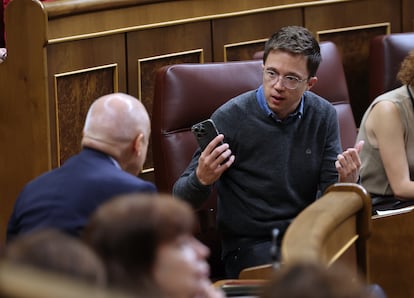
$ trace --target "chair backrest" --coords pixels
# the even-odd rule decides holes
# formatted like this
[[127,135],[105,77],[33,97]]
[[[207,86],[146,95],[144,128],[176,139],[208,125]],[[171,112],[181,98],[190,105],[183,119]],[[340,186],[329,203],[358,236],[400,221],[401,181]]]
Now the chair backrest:
[[[155,171],[155,183],[160,191],[170,193],[175,182],[188,165],[197,146],[196,140],[190,129],[193,124],[209,118],[215,109],[233,97],[249,90],[257,88],[262,82],[262,64],[260,60],[251,61],[220,63],[192,64],[182,64],[166,66],[157,71],[155,84],[152,123],[153,158]],[[216,193],[214,192],[198,212],[200,224],[199,239],[209,246],[211,251],[210,262],[213,277],[222,275],[221,252],[220,240],[216,228]]]
[[233,97],[249,90],[257,88],[262,81],[261,61],[244,61],[240,62],[193,64],[177,64],[163,67],[157,71],[155,84],[152,126],[152,138],[154,149],[155,181],[160,190],[170,192],[174,183],[188,165],[197,146],[196,140],[192,134],[190,129],[192,125],[208,118],[221,105]]
[[[318,81],[312,89],[312,91],[321,96],[332,103],[336,109],[339,121],[342,147],[344,150],[355,145],[355,142],[357,134],[357,129],[353,113],[351,106],[347,83],[341,57],[336,45],[330,41],[322,41],[320,45],[322,60],[317,72]],[[253,59],[262,59],[263,55],[263,51],[254,54]]]
[[354,146],[357,135],[357,129],[352,109],[344,70],[341,56],[335,44],[329,41],[320,42],[320,45],[322,60],[317,72],[318,81],[312,89],[312,91],[331,102],[337,111],[340,130],[341,143],[344,150]]
[[[355,274],[367,273],[367,243],[371,230],[371,198],[364,188],[356,184],[337,183],[329,188],[323,196],[303,210],[293,221],[288,228],[282,241],[281,252],[281,267],[299,262],[314,262],[323,264],[329,267],[340,261],[355,270]],[[270,279],[273,273],[272,264],[244,269],[240,274],[240,278],[248,278]]]
[[359,271],[366,273],[367,269],[367,243],[371,230],[371,200],[369,194],[364,188],[357,184],[338,183],[331,186],[321,198],[313,203],[301,212],[294,220],[287,230],[284,238],[282,242],[281,252],[282,256],[282,264],[286,264],[301,261],[316,261],[331,266],[343,257],[348,261],[348,265],[352,265],[347,257],[351,256],[351,260]]
[[[155,173],[155,182],[160,192],[170,192],[175,182],[188,165],[197,146],[196,140],[189,129],[192,125],[209,117],[215,109],[231,98],[246,91],[257,88],[262,82],[262,61],[258,59],[249,61],[197,64],[181,64],[166,66],[159,69],[156,75],[152,119],[152,136],[153,158]],[[356,127],[349,100],[348,92],[341,58],[335,45],[331,42],[321,42],[322,61],[317,73],[319,80],[313,91],[317,93],[333,103],[338,113],[342,145],[344,149],[353,146],[356,138]],[[200,224],[199,238],[211,248],[210,262],[213,276],[222,274],[220,251],[220,243],[216,228],[216,194],[214,190],[211,196],[198,212]]]
[[402,61],[414,47],[414,32],[408,32],[404,33],[395,33],[384,35],[380,35],[373,38],[370,43],[369,66],[369,98],[371,102],[373,100],[378,96],[386,92],[401,86],[401,84],[396,77]]

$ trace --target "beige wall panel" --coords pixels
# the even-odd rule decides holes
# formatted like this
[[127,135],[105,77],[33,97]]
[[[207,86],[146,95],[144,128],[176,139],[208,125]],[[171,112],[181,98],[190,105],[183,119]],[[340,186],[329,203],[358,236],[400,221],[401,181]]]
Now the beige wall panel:
[[241,16],[236,16],[229,18],[216,19],[212,21],[213,37],[214,61],[224,61],[224,49],[227,44],[240,43],[267,38],[280,27],[288,25],[302,25],[302,10],[299,8],[290,8],[292,9],[277,10]]

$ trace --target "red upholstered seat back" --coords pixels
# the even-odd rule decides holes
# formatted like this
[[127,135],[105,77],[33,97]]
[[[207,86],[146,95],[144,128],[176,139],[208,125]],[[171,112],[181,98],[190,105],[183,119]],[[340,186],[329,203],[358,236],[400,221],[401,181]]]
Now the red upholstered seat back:
[[[214,110],[233,97],[249,90],[257,88],[262,83],[262,64],[260,60],[251,61],[220,63],[194,64],[182,64],[166,66],[158,70],[156,76],[154,95],[154,104],[152,116],[152,129],[153,157],[155,172],[155,183],[160,191],[170,193],[175,182],[188,165],[197,146],[196,141],[190,130],[192,125],[210,117]],[[211,252],[210,263],[213,276],[221,277],[222,271],[220,257],[220,241],[216,227],[216,195],[214,191],[206,203],[198,212],[198,216],[200,223],[199,238],[210,247]]]
[[[193,64],[177,64],[163,67],[157,71],[155,84],[152,123],[153,158],[155,171],[155,182],[160,192],[170,193],[175,182],[188,165],[197,146],[196,141],[190,130],[192,125],[202,120],[209,118],[215,109],[233,97],[246,91],[257,88],[262,82],[262,60],[257,60],[248,61],[221,63]],[[319,81],[313,90],[333,103],[338,112],[343,148],[353,146],[356,138],[356,128],[350,104],[347,86],[340,56],[335,45],[330,42],[323,42],[321,46],[323,61],[318,71]],[[212,267],[212,275],[220,277],[222,270],[220,262],[220,242],[216,227],[216,194],[214,191],[208,201],[198,211],[198,216],[200,223],[199,238],[210,247],[211,251],[210,263]]]
[[409,51],[414,49],[414,32],[408,32],[406,33],[396,33],[377,36],[372,39],[370,44],[369,67],[369,98],[371,102],[373,100],[379,95],[386,92],[401,86],[401,84],[396,77],[402,61],[408,55]]
[[163,67],[157,72],[155,85],[152,127],[152,136],[154,151],[154,159],[156,183],[160,190],[170,192],[175,181],[187,166],[197,146],[196,141],[190,130],[192,125],[209,117],[215,109],[233,97],[244,92],[258,87],[262,80],[261,61],[244,61],[240,62],[198,64],[180,64]]
[[319,67],[317,73],[318,81],[312,89],[312,91],[326,99],[332,103],[336,109],[339,122],[342,147],[344,150],[354,146],[356,141],[357,131],[356,124],[350,102],[349,94],[341,56],[335,44],[329,41],[325,41],[320,43],[322,62]]

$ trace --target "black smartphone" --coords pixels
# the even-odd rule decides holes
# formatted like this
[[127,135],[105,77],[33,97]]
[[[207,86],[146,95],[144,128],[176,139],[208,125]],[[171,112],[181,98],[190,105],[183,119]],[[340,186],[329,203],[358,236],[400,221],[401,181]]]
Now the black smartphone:
[[219,133],[212,119],[208,119],[193,125],[191,128],[191,130],[195,136],[199,145],[203,151],[206,147]]

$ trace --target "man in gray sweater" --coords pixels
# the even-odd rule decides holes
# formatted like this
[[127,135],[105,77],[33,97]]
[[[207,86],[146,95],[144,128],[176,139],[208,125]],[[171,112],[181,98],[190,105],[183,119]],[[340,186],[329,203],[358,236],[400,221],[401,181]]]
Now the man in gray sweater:
[[285,230],[298,213],[310,204],[330,185],[336,182],[357,182],[360,164],[359,153],[362,143],[341,153],[338,121],[335,109],[328,101],[309,91],[317,81],[315,75],[321,60],[319,44],[306,28],[295,26],[289,26],[278,31],[268,40],[265,46],[263,61],[263,83],[258,89],[247,92],[232,99],[217,109],[211,117],[221,134],[208,144],[205,150],[197,149],[190,164],[174,186],[174,195],[189,202],[195,207],[199,206],[208,198],[213,184],[217,184],[218,196],[218,222],[222,235],[223,260],[228,278],[237,278],[240,271],[245,268],[272,262],[270,251],[272,230],[276,228],[280,231],[279,245]]

